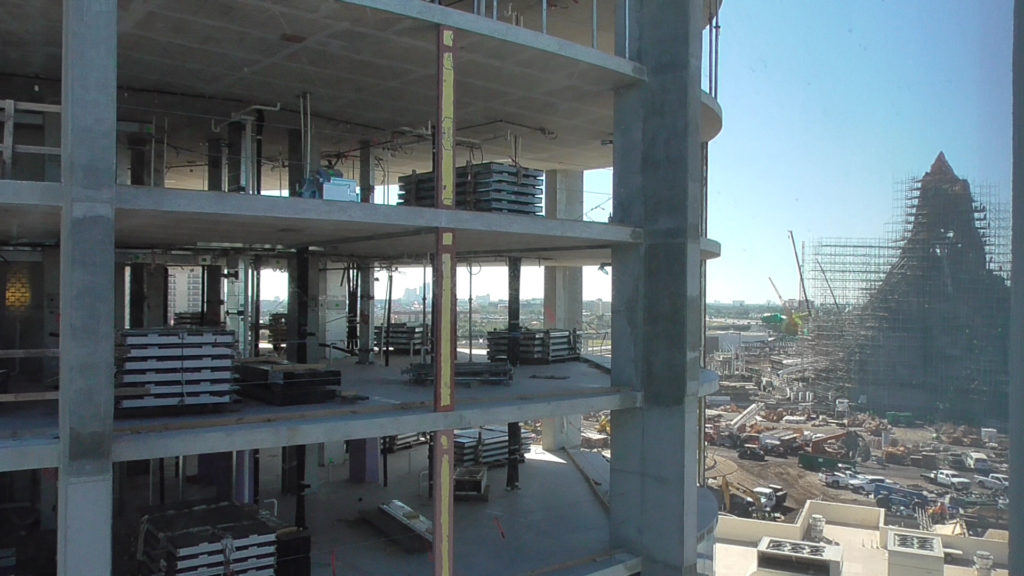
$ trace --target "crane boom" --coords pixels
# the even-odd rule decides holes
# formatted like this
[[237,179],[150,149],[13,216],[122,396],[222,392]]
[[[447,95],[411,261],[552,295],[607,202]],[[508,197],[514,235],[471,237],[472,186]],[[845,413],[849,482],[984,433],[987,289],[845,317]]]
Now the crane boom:
[[[789,230],[788,233],[790,238],[797,267],[800,286],[800,292],[806,308],[807,317],[810,318],[811,314],[810,306],[805,286],[804,278],[802,272],[802,267],[795,243],[795,239],[792,230]],[[799,301],[797,307],[799,310]]]

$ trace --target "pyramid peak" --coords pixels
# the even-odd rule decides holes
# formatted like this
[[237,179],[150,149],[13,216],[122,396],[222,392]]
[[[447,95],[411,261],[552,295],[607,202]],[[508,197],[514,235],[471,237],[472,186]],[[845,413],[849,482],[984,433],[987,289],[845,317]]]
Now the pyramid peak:
[[929,170],[927,175],[934,177],[956,177],[955,173],[945,157],[944,152],[940,151],[938,155]]

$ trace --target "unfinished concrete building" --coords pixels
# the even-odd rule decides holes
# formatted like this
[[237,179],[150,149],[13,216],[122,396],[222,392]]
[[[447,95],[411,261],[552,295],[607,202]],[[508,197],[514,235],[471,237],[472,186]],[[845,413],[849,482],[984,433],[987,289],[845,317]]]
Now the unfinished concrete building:
[[[718,255],[718,245],[705,237],[706,144],[723,124],[714,93],[717,2],[602,1],[584,2],[430,2],[411,0],[44,1],[0,2],[0,280],[4,288],[0,348],[0,523],[0,561],[24,573],[127,574],[183,548],[145,552],[150,532],[169,543],[166,513],[207,518],[226,502],[258,507],[280,524],[276,573],[481,574],[583,574],[608,568],[619,574],[711,574],[715,510],[698,515],[697,462],[704,260]],[[582,265],[613,264],[615,353],[609,373],[578,363],[519,368],[507,386],[458,387],[454,267],[465,263],[545,266],[546,318],[562,329],[579,321]],[[519,483],[529,499],[495,489],[487,506],[453,502],[462,429],[500,426],[541,419],[549,447],[569,446],[580,414],[610,409],[615,434],[606,511],[583,483],[562,483],[554,461],[525,464]],[[418,387],[400,372],[419,358],[380,362],[373,275],[381,266],[429,267],[434,299],[423,309],[431,360]],[[320,381],[340,369],[342,398],[278,381],[260,383],[275,402],[233,396],[249,384],[231,379],[245,359],[261,354],[260,270],[288,269],[287,358]],[[614,217],[609,223],[582,222],[582,170],[615,166]],[[396,554],[397,539],[364,528],[359,515],[382,504],[392,528],[421,535],[431,553]],[[415,193],[431,191],[424,205],[385,206],[379,187],[428,171]],[[227,536],[211,549],[238,574],[270,574],[263,547],[244,562]],[[327,341],[326,308],[339,306],[357,321],[344,343]],[[480,173],[502,183],[468,210],[462,201]],[[168,303],[168,267],[201,271],[175,277],[189,309],[177,311]],[[430,437],[433,444],[388,457],[389,447]],[[216,501],[201,510],[172,508],[199,496]],[[535,213],[537,178],[543,170],[543,218]],[[234,507],[221,518],[250,518]]]
[[819,305],[811,348],[823,358],[814,376],[855,401],[864,396],[867,406],[878,411],[910,411],[919,417],[1004,425],[1007,421],[1007,358],[1009,294],[1008,228],[1005,224],[1006,213],[998,202],[976,200],[967,181],[957,176],[941,152],[923,178],[908,182],[896,196],[903,217],[893,225],[888,240],[823,240],[814,244],[810,263],[806,264]]

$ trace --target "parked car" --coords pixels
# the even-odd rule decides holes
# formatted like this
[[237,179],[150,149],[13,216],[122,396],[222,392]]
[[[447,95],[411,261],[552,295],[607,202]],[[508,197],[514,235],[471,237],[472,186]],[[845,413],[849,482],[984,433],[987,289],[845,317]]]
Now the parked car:
[[750,446],[745,446],[740,448],[737,455],[739,459],[762,461],[766,460],[765,454],[759,448]]
[[880,476],[875,476],[861,475],[856,478],[849,481],[849,487],[854,493],[861,494],[873,494],[875,489],[875,485],[880,484],[893,484],[887,479]]

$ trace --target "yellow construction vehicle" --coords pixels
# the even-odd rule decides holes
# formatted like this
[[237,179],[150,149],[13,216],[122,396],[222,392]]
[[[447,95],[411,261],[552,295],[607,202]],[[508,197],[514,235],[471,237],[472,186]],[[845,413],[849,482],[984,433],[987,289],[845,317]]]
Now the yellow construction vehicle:
[[[769,488],[760,488],[756,490],[749,489],[741,484],[729,481],[724,475],[719,481],[724,503],[725,511],[740,516],[748,516],[762,520],[775,520],[775,516],[772,510],[776,504],[776,492]],[[742,497],[747,508],[743,510],[736,510],[731,499],[733,495]]]

